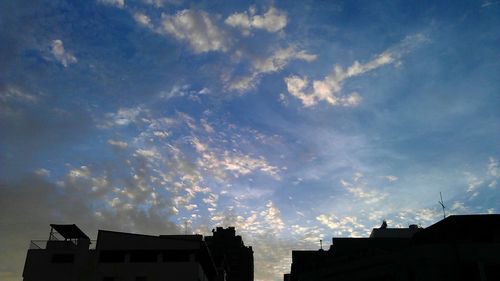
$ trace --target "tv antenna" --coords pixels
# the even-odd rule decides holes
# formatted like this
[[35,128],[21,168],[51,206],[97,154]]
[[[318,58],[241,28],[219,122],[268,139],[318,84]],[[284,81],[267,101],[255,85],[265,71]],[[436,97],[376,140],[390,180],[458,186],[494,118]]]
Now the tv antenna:
[[441,206],[443,210],[443,217],[445,220],[446,216],[445,207],[442,197],[442,193],[440,191],[440,201],[437,202],[441,205]]

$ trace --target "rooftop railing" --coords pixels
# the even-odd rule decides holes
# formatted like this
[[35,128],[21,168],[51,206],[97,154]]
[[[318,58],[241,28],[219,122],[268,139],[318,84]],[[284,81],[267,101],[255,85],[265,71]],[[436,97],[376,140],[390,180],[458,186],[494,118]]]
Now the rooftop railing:
[[[76,249],[78,244],[78,242],[77,241],[69,240],[31,240],[30,242],[29,249],[47,249],[49,244],[49,248],[71,249]],[[89,248],[90,250],[94,250],[96,246],[96,240],[90,240],[91,244],[90,242]]]

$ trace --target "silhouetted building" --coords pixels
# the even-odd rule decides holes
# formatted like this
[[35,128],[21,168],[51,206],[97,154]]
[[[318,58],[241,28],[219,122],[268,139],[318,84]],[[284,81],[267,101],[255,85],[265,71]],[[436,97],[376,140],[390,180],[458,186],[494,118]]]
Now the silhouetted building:
[[[23,274],[24,281],[70,281],[74,280],[111,281],[143,281],[164,280],[187,281],[225,281],[225,267],[218,271],[215,265],[209,248],[201,235],[165,235],[155,236],[99,230],[97,241],[93,241],[75,225],[58,225],[52,224],[48,241],[32,241],[27,256]],[[251,260],[252,272],[243,271],[249,269],[249,262],[243,251],[239,251],[235,244],[239,238],[239,246],[244,247],[240,237],[227,237],[228,241],[224,241],[226,235],[208,237],[217,253],[223,252],[228,262],[227,267],[235,278],[230,280],[252,280],[244,277],[251,274],[253,279],[253,257]],[[219,248],[228,246],[228,251]]]
[[235,234],[235,227],[229,227],[225,229],[221,227],[217,227],[213,232],[213,236],[208,236],[204,238],[210,250],[219,271],[225,270],[227,275],[226,274],[227,281],[253,281],[254,277],[254,270],[253,251],[251,246],[245,246],[241,236]]
[[500,215],[462,215],[460,216],[451,216],[431,226],[424,229],[413,225],[408,228],[402,228],[398,229],[383,227],[373,230],[369,238],[332,238],[332,245],[328,251],[292,251],[292,263],[290,276],[285,276],[289,281],[364,280],[476,280],[485,281],[500,280]]

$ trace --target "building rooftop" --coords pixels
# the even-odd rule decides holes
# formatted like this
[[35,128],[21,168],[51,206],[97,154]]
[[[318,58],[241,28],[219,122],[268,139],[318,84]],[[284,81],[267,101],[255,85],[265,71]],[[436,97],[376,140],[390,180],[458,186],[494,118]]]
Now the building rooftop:
[[61,235],[63,238],[68,239],[79,239],[81,238],[90,239],[79,227],[74,224],[50,224],[51,228]]

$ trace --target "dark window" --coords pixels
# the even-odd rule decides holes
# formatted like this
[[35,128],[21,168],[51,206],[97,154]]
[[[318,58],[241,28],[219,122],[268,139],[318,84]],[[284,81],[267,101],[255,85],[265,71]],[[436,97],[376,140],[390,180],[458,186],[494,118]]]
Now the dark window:
[[171,250],[169,251],[164,251],[163,254],[163,261],[166,262],[188,262],[189,260],[190,253],[189,251]]
[[145,276],[137,276],[135,279],[135,281],[147,281],[147,277]]
[[74,261],[74,254],[54,254],[52,257],[52,262],[55,263],[73,263]]
[[140,251],[132,251],[130,257],[130,262],[148,262],[152,263],[153,262],[157,262],[157,260],[158,252],[156,251],[138,250]]
[[109,251],[102,251],[100,252],[99,261],[103,263],[118,263],[125,262],[126,251],[113,251],[107,250]]

